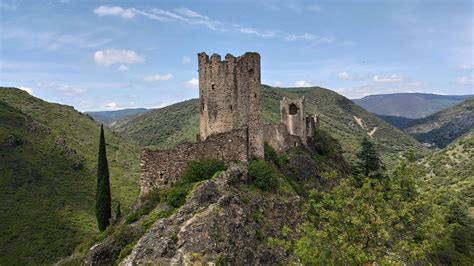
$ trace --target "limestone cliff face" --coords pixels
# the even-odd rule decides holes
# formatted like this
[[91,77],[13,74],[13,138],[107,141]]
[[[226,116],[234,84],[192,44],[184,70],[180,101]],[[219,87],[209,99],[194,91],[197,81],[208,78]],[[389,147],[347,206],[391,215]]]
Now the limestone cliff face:
[[125,265],[148,264],[161,265],[197,263],[202,264],[213,263],[217,261],[240,265],[269,264],[281,263],[291,258],[279,248],[270,247],[265,239],[269,237],[280,237],[284,225],[291,226],[296,224],[299,220],[300,199],[294,192],[266,193],[257,192],[244,185],[247,181],[246,166],[238,165],[230,168],[213,179],[200,183],[189,196],[187,202],[178,212],[171,216],[157,221],[140,239],[134,247],[131,253],[121,264]]

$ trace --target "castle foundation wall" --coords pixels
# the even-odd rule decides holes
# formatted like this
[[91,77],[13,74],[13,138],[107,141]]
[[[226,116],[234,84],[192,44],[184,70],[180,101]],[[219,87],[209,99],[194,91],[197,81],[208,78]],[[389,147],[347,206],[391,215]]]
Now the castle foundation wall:
[[141,193],[143,195],[147,193],[153,188],[169,187],[176,183],[182,176],[190,161],[195,159],[204,158],[209,158],[222,160],[226,162],[241,161],[248,161],[249,157],[248,136],[248,132],[247,128],[243,128],[224,133],[209,136],[205,141],[196,143],[186,143],[179,145],[172,149],[162,150],[157,150],[143,149],[141,155],[141,175],[140,179]]

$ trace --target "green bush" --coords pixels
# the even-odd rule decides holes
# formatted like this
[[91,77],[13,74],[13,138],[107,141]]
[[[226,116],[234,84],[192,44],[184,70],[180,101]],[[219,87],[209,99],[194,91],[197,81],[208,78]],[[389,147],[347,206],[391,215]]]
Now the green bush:
[[248,170],[249,175],[253,180],[254,185],[258,188],[264,191],[270,191],[276,189],[278,186],[278,174],[274,167],[269,163],[263,160],[255,160],[250,162]]
[[188,166],[183,175],[183,182],[187,183],[191,183],[209,179],[213,176],[215,172],[226,170],[226,167],[224,162],[220,160],[205,158],[201,159],[195,160],[189,162]]

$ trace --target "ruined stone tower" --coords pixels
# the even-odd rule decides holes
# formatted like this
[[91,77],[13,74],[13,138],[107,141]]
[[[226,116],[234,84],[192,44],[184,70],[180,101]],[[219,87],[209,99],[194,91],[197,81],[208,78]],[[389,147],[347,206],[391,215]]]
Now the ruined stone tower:
[[217,54],[213,54],[210,59],[208,55],[204,52],[198,54],[199,70],[200,119],[200,128],[199,139],[202,141],[206,140],[210,135],[227,132],[237,129],[247,128],[248,132],[248,154],[250,158],[263,158],[263,128],[261,114],[261,94],[260,71],[260,55],[257,53],[247,53],[237,58],[230,54],[226,55],[224,60]]
[[290,135],[294,135],[300,137],[303,142],[306,143],[307,133],[307,129],[305,113],[304,104],[304,97],[293,100],[289,99],[285,97],[280,101],[281,123],[283,123],[287,128]]

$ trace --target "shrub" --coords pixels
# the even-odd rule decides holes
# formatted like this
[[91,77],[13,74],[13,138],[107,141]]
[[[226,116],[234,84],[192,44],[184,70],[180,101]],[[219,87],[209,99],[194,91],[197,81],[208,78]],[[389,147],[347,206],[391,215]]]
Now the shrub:
[[183,175],[183,181],[186,183],[191,183],[209,179],[213,176],[215,172],[226,170],[226,167],[224,162],[220,160],[205,158],[201,159],[195,160],[189,162],[188,166]]
[[278,174],[273,166],[267,162],[262,160],[255,160],[250,162],[249,166],[248,171],[249,176],[253,179],[254,185],[258,188],[264,191],[270,191],[276,189],[278,186]]

